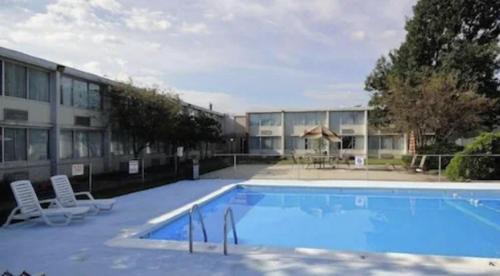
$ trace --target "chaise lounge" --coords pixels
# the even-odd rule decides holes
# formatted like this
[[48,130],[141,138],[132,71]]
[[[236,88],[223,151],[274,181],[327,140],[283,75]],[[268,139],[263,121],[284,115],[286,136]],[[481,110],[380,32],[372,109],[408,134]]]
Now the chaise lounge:
[[[96,199],[88,192],[82,192],[74,193],[73,189],[69,180],[66,175],[57,175],[50,178],[53,187],[55,192],[57,201],[64,207],[72,207],[85,206],[89,207],[96,213],[100,211],[108,211],[112,209],[115,203],[115,199]],[[75,198],[78,196],[82,196],[82,195],[87,197],[89,199],[82,200]]]
[[[54,226],[62,226],[67,225],[74,219],[83,219],[90,209],[89,207],[76,207],[66,208],[59,204],[58,200],[52,199],[39,201],[30,181],[28,180],[14,181],[10,185],[14,194],[17,206],[10,214],[7,220],[3,226],[6,227],[10,224],[12,220],[22,220],[24,221],[41,218],[47,225]],[[41,204],[48,203],[50,204],[49,208],[42,208]],[[57,218],[62,218],[63,220],[59,222],[56,221]]]

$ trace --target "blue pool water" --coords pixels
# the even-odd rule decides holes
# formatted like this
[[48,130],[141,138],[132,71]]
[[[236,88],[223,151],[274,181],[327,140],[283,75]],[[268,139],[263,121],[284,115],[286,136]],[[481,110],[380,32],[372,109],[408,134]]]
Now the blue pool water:
[[[298,247],[348,251],[393,252],[455,256],[500,257],[500,193],[489,191],[449,191],[368,189],[308,188],[300,188],[263,186],[237,186],[237,187],[202,205],[201,210],[207,230],[208,242],[221,243],[223,239],[223,216],[225,209],[229,206],[233,209],[237,232],[240,244],[293,248]],[[173,240],[186,241],[188,236],[188,216],[185,214],[143,237],[147,239]],[[203,241],[200,225],[195,216],[194,237],[196,241]],[[228,232],[228,238],[232,242],[232,233]]]

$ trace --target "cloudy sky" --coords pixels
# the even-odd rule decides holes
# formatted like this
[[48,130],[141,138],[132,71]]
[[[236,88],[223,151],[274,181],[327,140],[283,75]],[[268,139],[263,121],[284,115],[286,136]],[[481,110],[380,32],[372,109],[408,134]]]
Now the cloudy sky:
[[400,44],[404,37],[404,24],[416,0],[168,0],[135,1],[131,0],[0,0],[0,46],[17,50],[114,79],[123,80],[130,77],[137,83],[173,89],[186,101],[205,106],[212,102],[216,110],[238,114],[257,109],[267,109],[344,107],[367,103],[370,94],[363,91],[363,82],[378,57]]

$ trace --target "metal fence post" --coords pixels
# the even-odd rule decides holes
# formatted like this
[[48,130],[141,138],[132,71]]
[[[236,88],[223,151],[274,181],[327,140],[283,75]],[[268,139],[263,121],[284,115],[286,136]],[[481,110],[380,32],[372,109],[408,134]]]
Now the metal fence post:
[[365,160],[364,159],[365,163],[364,165],[365,165],[366,181],[370,180],[369,179],[369,175],[368,160],[368,155],[367,153]]
[[233,165],[235,171],[237,167],[237,157],[235,153],[233,156]]
[[89,174],[88,178],[89,192],[92,192],[92,163],[89,163]]
[[144,158],[142,158],[141,161],[141,173],[142,181],[144,184],[145,180],[145,173],[144,162]]
[[438,181],[441,182],[441,159],[442,155],[438,155]]

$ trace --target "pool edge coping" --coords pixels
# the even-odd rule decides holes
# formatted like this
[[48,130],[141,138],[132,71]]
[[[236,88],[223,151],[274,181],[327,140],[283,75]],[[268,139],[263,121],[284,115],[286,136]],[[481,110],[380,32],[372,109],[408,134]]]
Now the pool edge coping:
[[[247,255],[264,254],[282,254],[307,258],[325,258],[335,261],[355,261],[359,262],[370,261],[394,263],[404,261],[416,262],[424,258],[431,258],[433,263],[428,265],[452,266],[458,261],[463,265],[486,265],[492,271],[500,271],[500,258],[449,256],[402,253],[362,252],[342,251],[308,248],[281,248],[266,246],[234,245],[228,245],[229,254]],[[189,211],[192,205],[197,204],[202,205],[240,185],[269,186],[269,180],[261,180],[252,179],[248,180],[235,180],[236,183],[228,184],[204,196],[166,213],[151,219],[144,224],[137,227],[130,228],[104,243],[108,246],[114,247],[144,249],[171,250],[184,252],[188,255],[188,241],[183,241],[142,239],[141,237],[161,227]],[[371,188],[390,189],[394,188],[405,189],[419,189],[426,190],[433,189],[440,190],[447,189],[489,191],[500,191],[500,183],[494,182],[483,183],[473,182],[464,183],[448,182],[433,183],[429,182],[356,181],[346,180],[321,180],[315,181],[293,180],[271,180],[274,186],[279,186],[331,188]],[[213,253],[222,255],[223,249],[222,243],[206,243],[194,241],[194,253]]]

